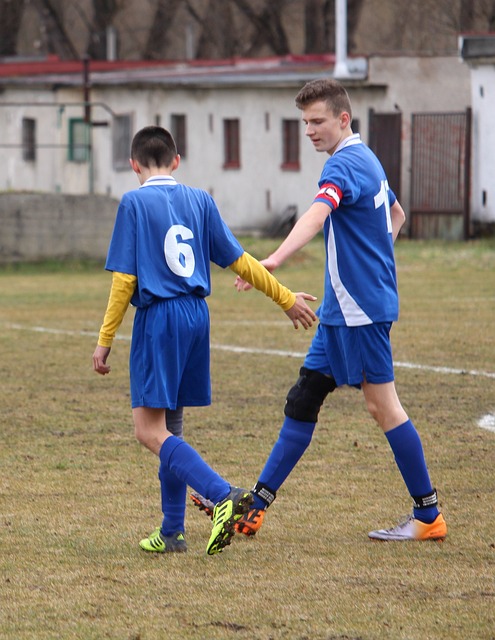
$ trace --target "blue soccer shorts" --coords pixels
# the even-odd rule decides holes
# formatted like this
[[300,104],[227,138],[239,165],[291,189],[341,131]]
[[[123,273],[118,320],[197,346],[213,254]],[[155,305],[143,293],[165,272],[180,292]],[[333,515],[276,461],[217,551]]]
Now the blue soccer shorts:
[[204,298],[190,295],[156,302],[145,308],[136,308],[132,337],[129,368],[130,372],[131,407],[167,408],[174,410],[178,407],[189,406],[205,406],[211,404],[210,359],[210,326],[208,306]]
[[304,366],[309,369],[316,370],[324,374],[333,376],[338,386],[347,385],[360,387],[361,383],[365,380],[370,383],[379,384],[394,381],[394,375],[392,351],[390,340],[390,330],[393,323],[375,323],[357,327],[318,325],[316,332],[305,359]]

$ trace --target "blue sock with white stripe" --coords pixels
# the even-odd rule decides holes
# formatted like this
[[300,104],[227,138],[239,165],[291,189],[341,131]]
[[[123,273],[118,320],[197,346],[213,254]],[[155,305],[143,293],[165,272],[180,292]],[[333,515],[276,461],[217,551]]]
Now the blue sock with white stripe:
[[[385,433],[394,454],[397,465],[401,473],[407,488],[411,496],[423,496],[432,492],[432,487],[419,434],[411,421],[408,421]],[[436,505],[430,507],[414,508],[414,517],[426,523],[432,523],[440,512]]]

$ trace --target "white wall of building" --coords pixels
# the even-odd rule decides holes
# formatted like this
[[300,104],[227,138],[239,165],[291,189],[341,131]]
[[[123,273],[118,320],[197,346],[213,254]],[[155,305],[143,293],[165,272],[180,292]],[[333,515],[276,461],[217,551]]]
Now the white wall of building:
[[[112,114],[132,114],[133,132],[157,121],[169,129],[171,114],[185,114],[187,119],[187,154],[176,174],[179,181],[208,190],[213,194],[225,219],[233,229],[241,231],[263,227],[290,205],[295,205],[300,214],[308,207],[316,191],[318,178],[326,156],[315,152],[312,145],[305,137],[303,122],[300,128],[300,171],[282,170],[282,119],[301,119],[301,115],[294,103],[294,97],[302,83],[295,81],[284,87],[265,84],[228,87],[211,83],[203,88],[150,84],[137,86],[93,83],[90,101],[104,105],[92,107],[92,120],[110,124],[92,128],[92,163],[76,163],[67,161],[68,127],[69,119],[83,115],[82,96],[81,87],[46,88],[27,85],[17,86],[4,84],[5,89],[0,98],[0,126],[3,144],[16,145],[22,140],[22,117],[31,117],[37,120],[37,142],[40,146],[36,162],[24,162],[21,148],[0,146],[0,161],[5,170],[0,174],[0,190],[25,190],[82,194],[91,192],[118,198],[126,191],[138,187],[138,182],[130,169],[115,171],[112,165]],[[410,117],[412,113],[463,110],[471,104],[469,69],[455,58],[372,57],[370,61],[368,80],[348,83],[355,118],[359,119],[363,141],[368,141],[368,116],[370,107],[379,112],[403,111],[402,202],[407,212],[409,197],[410,156]],[[239,118],[241,123],[241,165],[239,169],[223,169],[223,122],[224,118]],[[480,191],[486,190],[491,207],[495,201],[493,173],[488,160],[489,149],[494,147],[495,130],[483,132],[485,161],[481,159],[474,173],[480,172],[476,189],[478,211]],[[492,70],[479,78],[479,86],[484,85],[484,99],[473,89],[473,102],[494,114],[495,84]],[[73,103],[65,108],[34,106],[31,102]],[[481,213],[495,217],[495,212],[488,205]],[[11,101],[25,106],[8,107]]]
[[495,222],[495,84],[495,65],[486,65],[473,66],[471,71],[472,77],[473,135],[473,156],[472,160],[473,174],[471,197],[472,218],[482,223]]
[[[159,88],[142,91],[107,90],[99,88],[93,91],[92,99],[106,102],[119,113],[132,113],[135,131],[157,121],[166,128],[170,128],[172,114],[185,114],[187,119],[187,153],[175,175],[176,179],[184,183],[205,189],[212,193],[226,221],[236,229],[253,229],[265,226],[271,217],[281,213],[288,205],[296,205],[300,213],[309,205],[316,190],[316,181],[325,158],[315,153],[310,143],[304,139],[304,129],[301,121],[301,171],[282,171],[282,119],[300,119],[300,112],[294,105],[295,89],[244,88],[171,90]],[[107,131],[96,129],[93,133],[95,153],[101,160],[95,173],[95,184],[98,191],[119,197],[124,190],[136,187],[137,181],[131,171],[113,172],[110,158],[103,162],[108,148]],[[241,166],[237,169],[224,169],[223,120],[234,118],[240,119],[240,142]]]

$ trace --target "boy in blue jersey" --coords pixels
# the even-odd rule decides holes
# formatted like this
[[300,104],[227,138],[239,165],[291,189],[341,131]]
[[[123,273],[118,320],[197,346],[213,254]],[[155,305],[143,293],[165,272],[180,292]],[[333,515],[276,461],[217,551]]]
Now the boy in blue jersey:
[[[342,85],[331,79],[310,81],[296,96],[296,104],[306,125],[306,133],[316,150],[329,154],[320,178],[318,191],[311,206],[302,216],[279,248],[261,263],[271,272],[323,230],[326,249],[326,260],[324,298],[318,312],[319,324],[295,385],[289,391],[285,407],[285,419],[278,438],[253,490],[253,508],[236,525],[237,530],[251,536],[260,528],[266,509],[274,501],[277,491],[295,466],[311,441],[320,408],[328,393],[343,384],[362,388],[367,408],[384,432],[414,504],[412,517],[397,527],[369,532],[369,538],[380,540],[444,540],[447,532],[445,521],[438,509],[437,494],[431,483],[419,435],[400,403],[395,387],[392,355],[389,335],[392,323],[398,319],[398,299],[393,244],[405,219],[404,212],[388,185],[384,171],[377,158],[351,129],[352,113],[348,95]],[[237,289],[250,288],[238,278]],[[197,504],[201,497],[192,497]]]
[[129,363],[132,410],[136,439],[160,458],[159,475],[163,516],[162,524],[139,543],[143,550],[153,552],[184,552],[187,548],[184,533],[185,504],[187,484],[214,503],[213,528],[207,547],[209,556],[221,552],[234,535],[234,524],[248,509],[253,499],[249,491],[232,486],[212,469],[182,437],[182,410],[184,406],[202,406],[211,404],[209,357],[209,314],[205,299],[210,293],[210,262],[230,269],[278,303],[298,329],[299,323],[307,329],[317,317],[304,301],[316,299],[305,293],[294,294],[282,285],[257,261],[244,251],[222,219],[212,198],[207,192],[177,183],[172,176],[180,161],[173,138],[166,130],[152,125],[141,130],[133,138],[130,163],[140,182],[140,188],[125,194],[120,202],[105,267],[113,273],[109,300],[93,358],[93,369],[103,376],[111,371],[107,362],[113,339],[130,303],[136,306]]

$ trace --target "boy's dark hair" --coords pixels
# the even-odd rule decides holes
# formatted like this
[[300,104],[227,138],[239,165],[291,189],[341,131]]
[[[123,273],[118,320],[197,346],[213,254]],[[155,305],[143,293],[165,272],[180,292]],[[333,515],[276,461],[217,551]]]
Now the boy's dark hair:
[[163,128],[158,126],[147,126],[136,133],[132,141],[131,148],[131,158],[139,162],[143,167],[150,168],[150,166],[163,167],[167,167],[171,165],[177,154],[177,150],[175,142],[171,134]]
[[352,120],[352,110],[350,100],[346,90],[339,82],[333,79],[328,78],[326,79],[319,79],[308,82],[299,92],[296,96],[295,101],[298,108],[302,110],[313,103],[319,101],[325,101],[330,109],[337,118],[342,112],[347,112]]

